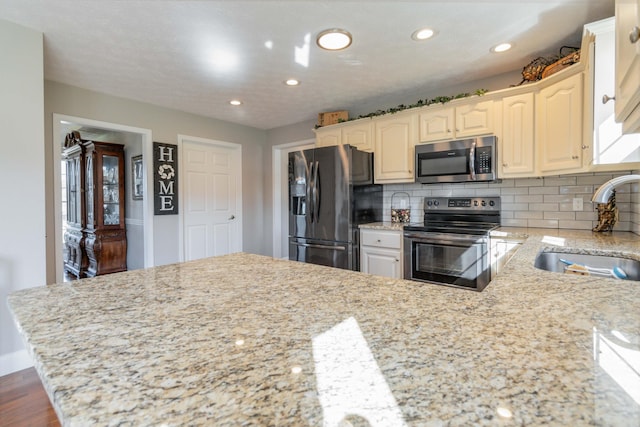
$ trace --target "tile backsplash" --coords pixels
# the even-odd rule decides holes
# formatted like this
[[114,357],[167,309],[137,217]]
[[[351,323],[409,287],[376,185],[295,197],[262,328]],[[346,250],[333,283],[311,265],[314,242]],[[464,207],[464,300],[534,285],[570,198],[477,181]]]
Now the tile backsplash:
[[[385,222],[391,220],[391,200],[394,193],[405,192],[410,195],[411,222],[423,222],[423,198],[428,197],[500,196],[502,205],[501,214],[503,226],[527,227],[560,229],[591,229],[597,225],[597,212],[594,205],[590,201],[593,194],[600,185],[615,177],[634,173],[631,171],[594,173],[535,178],[505,179],[495,183],[422,184],[390,184],[384,186],[383,213]],[[638,195],[638,183],[622,185],[616,189],[616,205],[619,211],[619,218],[614,230],[621,231],[632,231],[640,235],[640,195]],[[582,210],[573,210],[574,197],[582,199]]]

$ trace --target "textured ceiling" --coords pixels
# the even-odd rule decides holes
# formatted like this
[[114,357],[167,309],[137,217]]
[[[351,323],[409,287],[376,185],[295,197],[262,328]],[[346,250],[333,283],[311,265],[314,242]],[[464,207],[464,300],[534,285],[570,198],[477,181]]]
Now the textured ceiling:
[[[263,129],[268,129],[313,119],[322,111],[349,110],[352,116],[416,101],[439,89],[520,69],[541,54],[554,54],[563,45],[579,45],[583,24],[614,15],[614,0],[581,0],[361,1],[263,0],[259,1],[65,0],[0,0],[0,18],[44,32],[45,78],[83,88]],[[325,52],[315,45],[315,37],[322,29],[342,27],[354,35],[353,45],[341,52]],[[415,42],[410,37],[413,31],[424,26],[434,27],[438,34],[429,41]],[[489,48],[502,41],[514,42],[515,48],[504,54],[491,54]],[[293,76],[303,82],[297,87],[286,87],[282,81]],[[244,102],[240,107],[232,107],[227,101],[237,98]]]

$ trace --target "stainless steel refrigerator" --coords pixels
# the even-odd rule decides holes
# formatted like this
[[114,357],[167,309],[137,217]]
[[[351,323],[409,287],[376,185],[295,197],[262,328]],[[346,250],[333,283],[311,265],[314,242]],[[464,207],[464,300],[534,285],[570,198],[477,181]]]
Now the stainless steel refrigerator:
[[382,185],[373,185],[373,154],[360,151],[350,145],[330,146],[289,153],[288,167],[289,181],[289,259],[305,262],[359,271],[359,237],[358,224],[382,221]]

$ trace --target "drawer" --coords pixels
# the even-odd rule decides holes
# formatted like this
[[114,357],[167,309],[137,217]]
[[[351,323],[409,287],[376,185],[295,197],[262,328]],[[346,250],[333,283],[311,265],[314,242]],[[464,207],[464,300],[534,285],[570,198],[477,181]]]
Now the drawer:
[[401,249],[402,245],[402,233],[399,231],[369,230],[361,230],[361,245],[366,246],[382,247],[387,248]]

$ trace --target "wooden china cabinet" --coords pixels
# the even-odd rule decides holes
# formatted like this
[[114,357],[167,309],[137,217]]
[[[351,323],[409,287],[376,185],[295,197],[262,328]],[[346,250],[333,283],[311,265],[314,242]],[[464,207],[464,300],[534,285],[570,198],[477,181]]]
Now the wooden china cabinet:
[[77,144],[65,149],[62,156],[66,164],[66,187],[67,205],[66,220],[67,224],[64,236],[65,255],[64,264],[64,268],[67,273],[76,276],[76,278],[83,278],[87,267],[87,260],[84,250],[84,229],[86,223],[84,181],[85,183],[85,146],[82,144]]
[[127,246],[125,225],[124,148],[122,144],[88,141],[85,144],[85,176],[86,224],[84,230],[85,241],[84,245],[88,263],[85,275],[87,277],[123,271],[127,270],[126,259]]
[[89,277],[127,270],[126,259],[127,246],[125,225],[124,156],[124,145],[112,143],[88,141],[81,141],[63,150],[63,158],[66,163],[67,175],[67,225],[64,237],[65,252],[64,267],[66,272],[78,278]]

